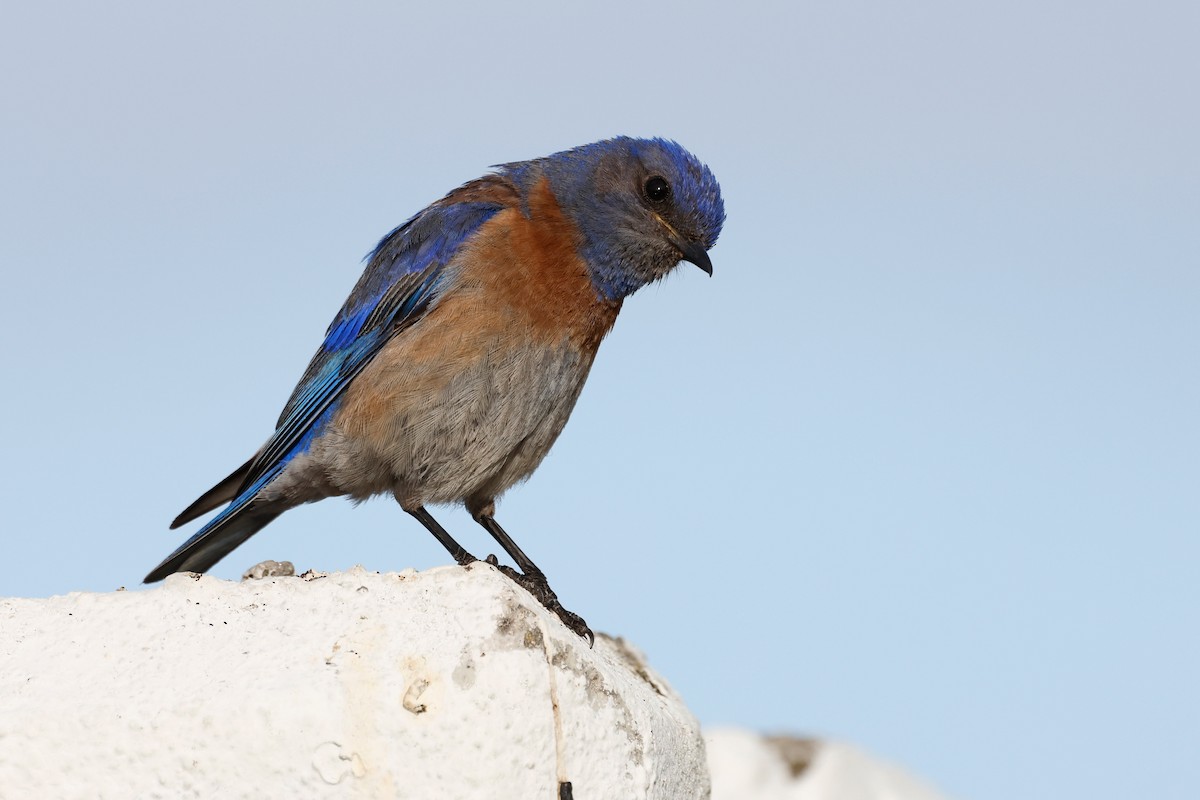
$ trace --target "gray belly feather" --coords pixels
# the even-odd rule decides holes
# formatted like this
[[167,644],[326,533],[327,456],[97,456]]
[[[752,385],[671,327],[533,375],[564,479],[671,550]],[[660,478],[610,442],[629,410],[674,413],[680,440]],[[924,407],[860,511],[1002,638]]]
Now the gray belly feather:
[[264,499],[282,499],[291,505],[343,494],[359,499],[390,491],[407,508],[428,504],[464,502],[476,512],[509,488],[528,477],[541,462],[567,422],[589,371],[594,356],[582,354],[564,342],[560,347],[526,349],[517,358],[510,352],[488,354],[450,376],[422,374],[402,362],[373,378],[385,383],[395,381],[394,400],[383,412],[390,416],[367,435],[335,422],[263,492]]

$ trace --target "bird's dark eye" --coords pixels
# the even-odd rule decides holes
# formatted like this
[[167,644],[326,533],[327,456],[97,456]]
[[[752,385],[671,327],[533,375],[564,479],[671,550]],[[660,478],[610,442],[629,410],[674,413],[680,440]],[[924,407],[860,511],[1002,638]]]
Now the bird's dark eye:
[[668,182],[662,176],[653,176],[646,180],[644,187],[644,191],[647,199],[654,203],[662,203],[671,195],[671,188]]

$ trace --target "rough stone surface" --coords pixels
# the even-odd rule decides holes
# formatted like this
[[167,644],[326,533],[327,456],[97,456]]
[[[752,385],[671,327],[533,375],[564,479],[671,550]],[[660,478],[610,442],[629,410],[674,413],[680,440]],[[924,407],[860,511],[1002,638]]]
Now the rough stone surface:
[[295,575],[294,565],[289,561],[280,562],[273,560],[265,560],[251,567],[243,573],[242,580],[260,580],[272,577],[289,577]]
[[705,733],[712,784],[712,800],[945,800],[942,795],[897,767],[874,758],[853,747],[837,742],[776,736],[768,737],[740,729],[716,728]]
[[186,574],[172,576],[156,590],[0,600],[0,791],[3,797],[107,798],[522,798],[558,799],[561,781],[571,781],[576,799],[706,798],[709,790],[703,743],[695,720],[668,685],[647,667],[641,655],[619,639],[598,636],[593,650],[492,567],[478,564],[396,574],[351,572],[234,582]]

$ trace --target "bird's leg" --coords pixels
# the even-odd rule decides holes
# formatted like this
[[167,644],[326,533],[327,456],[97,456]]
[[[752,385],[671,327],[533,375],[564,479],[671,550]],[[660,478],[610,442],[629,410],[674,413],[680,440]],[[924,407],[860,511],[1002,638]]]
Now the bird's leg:
[[512,558],[527,579],[536,582],[549,585],[545,575],[506,532],[491,515],[480,515],[475,520],[483,526]]
[[516,563],[521,573],[501,565],[500,569],[516,582],[525,588],[546,608],[555,614],[568,628],[588,641],[590,646],[594,644],[594,635],[583,618],[563,607],[550,587],[545,575],[522,550],[491,515],[482,513],[475,516],[476,521],[487,530]]
[[459,565],[465,566],[478,560],[461,546],[430,514],[423,506],[419,506],[414,509],[405,508],[404,510],[413,516],[437,538]]

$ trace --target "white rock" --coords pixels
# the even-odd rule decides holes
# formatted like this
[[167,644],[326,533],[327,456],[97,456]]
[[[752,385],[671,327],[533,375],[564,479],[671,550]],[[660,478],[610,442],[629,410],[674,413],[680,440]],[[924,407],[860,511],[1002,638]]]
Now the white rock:
[[280,562],[273,560],[266,560],[252,566],[243,573],[242,580],[260,580],[273,577],[287,577],[295,575],[294,565],[289,561]]
[[492,567],[480,565],[381,575],[358,570],[321,577],[283,577],[237,583],[193,575],[173,575],[157,590],[0,600],[0,796],[17,798],[488,798],[559,798],[561,781],[571,781],[575,798],[704,798],[709,788],[698,724],[672,690],[622,641],[599,636],[593,650]]
[[851,746],[835,742],[763,736],[740,729],[716,728],[705,731],[712,785],[712,800],[943,800],[943,796],[899,768],[876,759]]

